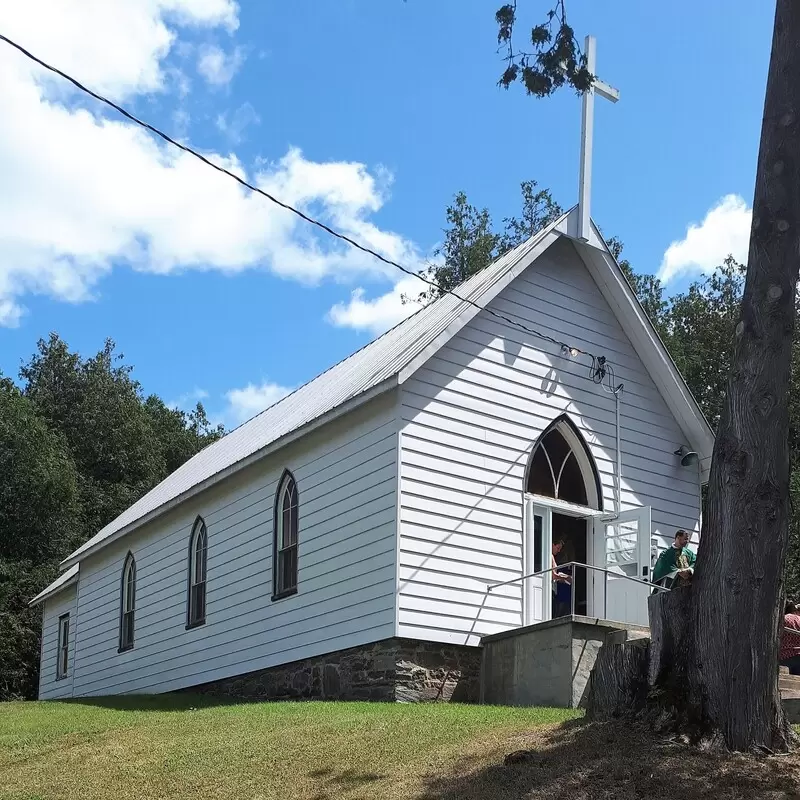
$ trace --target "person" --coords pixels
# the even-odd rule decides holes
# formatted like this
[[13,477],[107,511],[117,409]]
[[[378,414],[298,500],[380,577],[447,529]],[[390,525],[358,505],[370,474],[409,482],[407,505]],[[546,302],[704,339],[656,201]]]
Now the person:
[[553,573],[553,618],[565,616],[570,613],[571,585],[572,579],[570,575],[564,570],[559,569],[556,558],[560,553],[564,545],[563,539],[555,539],[552,548],[551,566]]
[[779,664],[788,668],[791,675],[800,675],[800,617],[797,606],[793,602],[787,601],[785,605],[783,628],[781,634],[779,656]]
[[696,559],[695,553],[688,548],[689,534],[683,530],[678,530],[675,535],[673,544],[661,554],[656,562],[653,572],[653,582],[668,588],[674,586],[688,583],[691,579]]

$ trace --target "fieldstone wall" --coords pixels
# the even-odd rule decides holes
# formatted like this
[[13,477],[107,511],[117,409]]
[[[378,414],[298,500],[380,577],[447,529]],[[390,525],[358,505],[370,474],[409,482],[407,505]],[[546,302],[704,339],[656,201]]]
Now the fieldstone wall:
[[450,701],[457,702],[477,702],[479,695],[481,648],[445,645],[402,639],[389,639],[372,644],[340,651],[189,688],[183,691],[243,698],[269,700],[290,699],[367,700],[397,702]]

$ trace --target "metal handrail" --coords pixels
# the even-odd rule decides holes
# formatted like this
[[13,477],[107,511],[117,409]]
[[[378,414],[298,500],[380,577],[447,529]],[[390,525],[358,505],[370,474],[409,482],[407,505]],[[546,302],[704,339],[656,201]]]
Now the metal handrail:
[[[565,568],[580,567],[598,572],[604,573],[604,614],[607,615],[608,595],[608,576],[612,575],[615,579],[623,579],[631,581],[639,585],[645,585],[661,592],[670,592],[668,588],[653,583],[646,579],[636,578],[617,572],[613,572],[609,569],[579,562],[569,562],[532,573],[507,581],[487,584],[487,595],[495,589],[504,586],[516,584],[532,578],[543,577],[549,573],[557,572]],[[575,616],[575,591],[570,592],[570,615]]]
[[660,591],[671,591],[667,588],[643,579],[631,577],[622,573],[613,572],[609,569],[583,563],[579,562],[568,562],[548,569],[535,572],[507,581],[487,584],[487,591],[491,591],[502,586],[511,585],[534,577],[543,576],[548,573],[558,571],[565,568],[576,566],[613,575],[616,578],[622,578],[640,584],[646,584]]

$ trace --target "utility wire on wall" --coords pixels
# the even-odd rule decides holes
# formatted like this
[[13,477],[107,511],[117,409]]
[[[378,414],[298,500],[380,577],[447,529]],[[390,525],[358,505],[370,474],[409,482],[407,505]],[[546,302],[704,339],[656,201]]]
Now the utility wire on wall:
[[449,294],[457,299],[491,315],[535,337],[560,347],[562,355],[571,356],[585,355],[591,358],[590,378],[609,392],[616,394],[623,386],[614,387],[613,369],[606,358],[568,344],[550,335],[535,329],[510,317],[481,305],[451,289],[446,289],[434,281],[388,258],[279,199],[223,167],[213,162],[198,152],[174,139],[156,127],[138,118],[121,106],[85,86],[77,80],[61,70],[45,62],[0,32],[0,39],[43,68],[67,81],[81,91],[113,109],[127,119],[165,141],[170,145],[196,158],[208,166],[234,180],[247,189],[264,197],[274,204],[296,215],[306,222],[321,229],[330,235],[392,267],[398,269],[409,276],[417,278],[443,294]]

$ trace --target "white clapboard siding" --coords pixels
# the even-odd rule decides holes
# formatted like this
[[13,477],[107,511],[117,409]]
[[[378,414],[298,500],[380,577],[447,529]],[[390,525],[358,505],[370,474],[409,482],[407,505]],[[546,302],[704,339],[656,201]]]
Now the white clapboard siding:
[[[482,311],[413,375],[401,388],[401,482],[398,635],[459,644],[478,644],[480,635],[521,625],[521,591],[517,584],[486,593],[487,584],[517,578],[522,574],[522,492],[529,453],[543,431],[562,413],[567,413],[583,435],[597,465],[605,509],[613,509],[616,468],[615,398],[590,380],[587,357],[563,358],[557,348]],[[699,520],[699,492],[697,472],[679,466],[673,452],[685,438],[638,356],[571,243],[563,241],[553,246],[494,300],[490,308],[581,349],[607,357],[625,388],[620,409],[623,475],[621,497],[623,509],[652,506],[653,539],[664,547],[678,526],[696,533]]]
[[[39,685],[39,700],[50,700],[71,697],[73,690],[74,659],[75,653],[75,639],[77,630],[76,607],[76,584],[62,590],[44,602]],[[70,619],[67,676],[57,679],[57,669],[59,630],[59,618],[65,614],[70,614]]]
[[[81,578],[76,603],[82,626],[77,644],[72,692],[75,696],[171,691],[391,637],[395,632],[397,564],[397,399],[389,394],[377,399],[231,477],[81,562]],[[272,555],[274,502],[278,484],[286,467],[295,475],[299,494],[298,594],[272,602]],[[186,631],[188,544],[196,516],[203,516],[208,531],[206,624]],[[136,558],[137,576],[134,648],[118,654],[121,572],[127,552]]]

